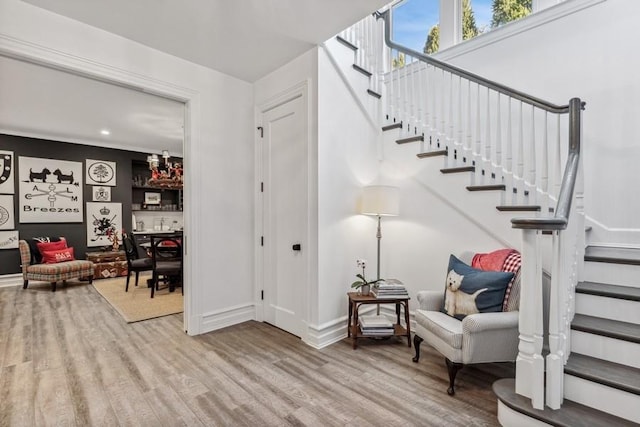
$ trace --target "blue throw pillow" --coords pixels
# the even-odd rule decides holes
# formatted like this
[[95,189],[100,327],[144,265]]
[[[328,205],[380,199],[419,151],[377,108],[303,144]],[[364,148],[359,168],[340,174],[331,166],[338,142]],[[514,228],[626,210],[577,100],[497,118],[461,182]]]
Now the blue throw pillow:
[[460,320],[468,314],[490,312],[501,312],[506,289],[514,274],[510,272],[501,272],[487,271],[476,269],[466,264],[452,254],[449,261],[448,272],[445,284],[445,295],[444,304],[441,311]]

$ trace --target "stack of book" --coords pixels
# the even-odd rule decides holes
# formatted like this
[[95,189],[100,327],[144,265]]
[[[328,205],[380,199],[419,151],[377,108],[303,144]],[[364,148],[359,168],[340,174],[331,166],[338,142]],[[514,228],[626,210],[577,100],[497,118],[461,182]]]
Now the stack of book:
[[371,291],[374,296],[379,299],[389,299],[408,298],[408,293],[403,283],[396,279],[389,279],[376,283]]
[[360,329],[363,335],[376,336],[389,336],[394,334],[394,327],[392,323],[385,316],[381,315],[370,315],[366,316],[360,316],[359,319]]

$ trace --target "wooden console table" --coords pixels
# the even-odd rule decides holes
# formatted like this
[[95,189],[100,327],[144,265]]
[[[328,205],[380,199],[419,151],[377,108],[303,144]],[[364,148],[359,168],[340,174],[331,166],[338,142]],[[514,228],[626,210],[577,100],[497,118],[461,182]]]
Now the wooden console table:
[[[409,348],[411,345],[409,308],[409,297],[399,298],[377,298],[372,295],[362,295],[357,292],[348,292],[349,307],[348,318],[348,337],[352,337],[353,344],[353,348],[357,349],[357,339],[360,337],[374,337],[370,335],[363,334],[359,327],[358,320],[358,314],[360,306],[368,304],[395,304],[396,312],[396,324],[394,324],[394,332],[392,336],[406,336]],[[406,328],[401,325],[400,310],[403,306],[404,313],[404,317]]]

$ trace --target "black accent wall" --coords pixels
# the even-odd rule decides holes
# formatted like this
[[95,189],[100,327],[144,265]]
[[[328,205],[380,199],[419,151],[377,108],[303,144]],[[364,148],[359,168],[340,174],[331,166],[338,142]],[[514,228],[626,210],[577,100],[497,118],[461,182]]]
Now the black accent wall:
[[[16,228],[19,232],[19,238],[24,240],[39,236],[63,236],[67,239],[69,247],[73,245],[76,258],[84,260],[87,249],[86,205],[83,206],[84,214],[84,223],[39,223],[19,224],[19,206],[18,157],[22,156],[82,162],[83,166],[83,204],[92,201],[92,186],[86,184],[84,177],[86,164],[85,160],[90,159],[116,162],[116,180],[117,186],[111,188],[111,202],[122,203],[122,224],[126,230],[132,230],[131,217],[132,183],[132,160],[146,161],[147,153],[138,152],[62,142],[0,134],[0,150],[14,151],[14,166],[15,170],[13,175],[15,184],[14,205],[14,216]],[[21,273],[19,250],[15,249],[0,250],[0,275],[17,273]],[[100,250],[100,247],[90,247],[90,251]]]

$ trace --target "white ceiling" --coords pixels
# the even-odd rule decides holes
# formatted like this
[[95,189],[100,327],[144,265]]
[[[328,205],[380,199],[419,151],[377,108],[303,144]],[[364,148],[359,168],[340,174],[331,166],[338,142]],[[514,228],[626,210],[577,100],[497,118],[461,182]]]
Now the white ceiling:
[[247,81],[253,82],[305,52],[315,45],[319,44],[381,7],[390,0],[141,0],[23,0],[26,2],[157,49]]
[[[192,0],[185,1],[165,0],[81,0],[22,0],[28,3],[122,36],[148,46],[250,82],[254,82],[384,5],[388,0]],[[0,56],[0,132],[149,152],[169,149],[172,155],[182,155],[184,105],[178,102],[76,75]],[[110,129],[110,136],[100,135],[100,129]]]
[[[179,102],[30,63],[0,56],[0,132],[69,142],[73,142],[146,152],[159,152],[163,149],[169,150],[172,155],[182,156],[184,105]],[[101,135],[103,129],[111,131],[109,136]]]

